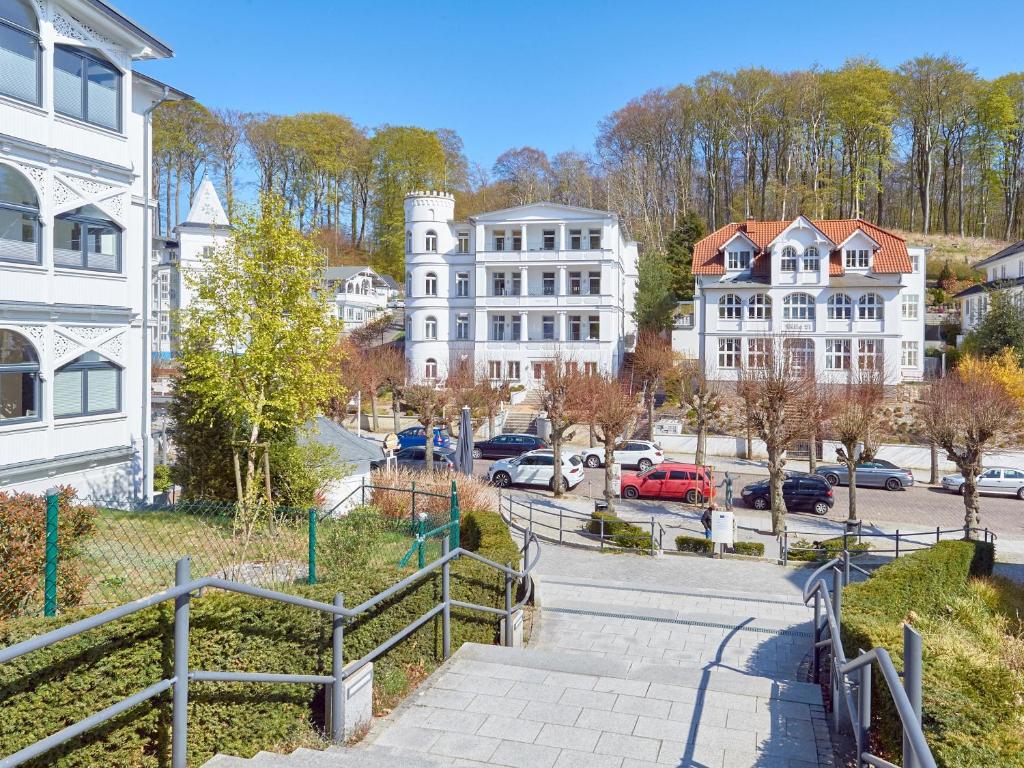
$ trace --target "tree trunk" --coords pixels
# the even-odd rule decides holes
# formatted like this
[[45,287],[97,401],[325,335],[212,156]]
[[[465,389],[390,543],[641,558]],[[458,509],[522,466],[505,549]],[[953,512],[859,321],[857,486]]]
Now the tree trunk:
[[817,440],[817,432],[813,431],[809,438],[809,456],[808,460],[809,466],[809,472],[814,473],[817,467],[817,458],[816,454]]
[[432,420],[429,424],[425,425],[425,466],[428,471],[433,471],[434,467],[433,459],[434,451],[434,425]]
[[370,390],[371,420],[372,428],[375,433],[379,431],[376,403],[376,388]]
[[744,458],[750,461],[753,457],[753,435],[748,425],[746,430],[745,443],[745,454]]
[[395,434],[397,434],[400,430],[400,399],[397,393],[393,391],[392,396],[393,425]]
[[563,495],[563,487],[561,467],[561,452],[562,434],[560,429],[552,429],[551,433],[551,437],[553,457],[553,469],[552,486],[554,497],[560,499]]
[[695,459],[695,463],[699,466],[705,464],[705,439],[707,428],[706,422],[702,418],[697,424]]
[[488,439],[493,439],[495,436],[495,412],[492,410],[488,410]]
[[652,381],[650,386],[650,390],[648,394],[647,414],[648,420],[648,439],[653,442],[654,438],[654,417],[655,391],[654,382]]
[[770,479],[770,494],[772,525],[773,535],[781,535],[784,529],[787,510],[783,494],[784,470],[785,460],[782,456],[780,451],[769,448],[768,464]]
[[605,435],[604,446],[604,480],[605,482],[604,495],[607,505],[608,512],[614,514],[615,512],[615,494],[613,488],[614,440],[615,442],[615,435]]
[[589,447],[594,448],[596,443],[595,430],[595,425],[592,420],[589,424]]
[[964,477],[964,490],[963,497],[965,510],[964,525],[964,535],[966,539],[975,539],[979,538],[980,518],[980,502],[975,473],[961,471]]
[[848,515],[848,521],[852,522],[857,520],[856,472],[856,462],[852,461],[846,461],[849,482],[848,489],[849,506]]
[[930,469],[929,484],[936,485],[939,483],[938,452],[938,446],[934,443],[930,443]]

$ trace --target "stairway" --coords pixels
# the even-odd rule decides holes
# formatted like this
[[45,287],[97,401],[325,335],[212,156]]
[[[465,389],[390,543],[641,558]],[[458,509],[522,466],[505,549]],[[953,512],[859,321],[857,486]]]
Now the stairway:
[[[542,576],[537,583],[539,607],[534,632],[527,649],[467,644],[354,747],[317,752],[301,749],[287,756],[262,753],[249,760],[219,756],[208,764],[211,768],[364,766],[375,768],[410,766],[491,766],[625,768],[660,765],[711,768],[811,768],[834,765],[819,687],[802,681],[810,644],[810,612],[793,593],[775,595],[763,589],[735,590],[690,586],[703,568],[732,564],[694,561],[691,569],[682,557],[643,561],[627,554],[613,558],[589,553],[572,555],[589,566],[567,576],[564,572]],[[632,567],[638,579],[609,579],[610,567]],[[664,579],[647,578],[664,564]],[[757,584],[758,575],[737,583]],[[689,581],[676,579],[679,573],[692,574]]]
[[536,435],[537,431],[536,414],[532,412],[514,411],[510,411],[507,416],[502,428],[503,434],[529,434]]

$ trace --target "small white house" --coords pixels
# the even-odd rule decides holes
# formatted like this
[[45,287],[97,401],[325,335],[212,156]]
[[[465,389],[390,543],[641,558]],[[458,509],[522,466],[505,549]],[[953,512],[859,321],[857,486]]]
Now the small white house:
[[989,294],[996,291],[1008,293],[1018,305],[1024,305],[1024,240],[1015,243],[972,265],[976,269],[983,271],[986,278],[985,282],[968,288],[953,297],[960,310],[963,335],[967,333],[978,325],[988,312]]
[[361,495],[357,490],[364,484],[370,484],[371,462],[384,458],[380,444],[370,440],[356,436],[344,427],[320,415],[311,426],[307,424],[308,436],[303,439],[317,442],[334,448],[339,461],[349,470],[346,476],[332,484],[325,490],[324,509],[336,516],[344,515],[361,503]]
[[346,266],[342,267],[330,267],[325,270],[324,279],[327,289],[327,298],[334,304],[338,318],[343,321],[343,331],[351,331],[370,323],[387,312],[389,303],[397,300],[397,291],[390,282],[368,266]]

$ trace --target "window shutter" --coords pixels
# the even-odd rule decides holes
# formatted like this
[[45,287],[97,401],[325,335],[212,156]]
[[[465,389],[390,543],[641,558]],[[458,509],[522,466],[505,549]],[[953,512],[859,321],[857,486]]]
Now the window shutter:
[[54,375],[53,388],[53,411],[55,417],[68,416],[81,414],[84,410],[82,381],[83,371],[59,371]]
[[117,410],[118,404],[118,385],[119,371],[114,367],[102,369],[95,369],[88,371],[87,379],[88,399],[88,407],[90,412],[111,411]]

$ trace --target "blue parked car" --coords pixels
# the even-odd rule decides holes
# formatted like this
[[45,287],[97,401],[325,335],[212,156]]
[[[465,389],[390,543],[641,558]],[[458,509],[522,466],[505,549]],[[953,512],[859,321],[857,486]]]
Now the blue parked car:
[[[398,446],[399,450],[411,447],[422,447],[426,445],[425,430],[422,426],[414,426],[406,429],[398,433]],[[436,447],[447,448],[451,448],[453,441],[446,428],[437,426],[434,430],[434,438],[433,442]]]

